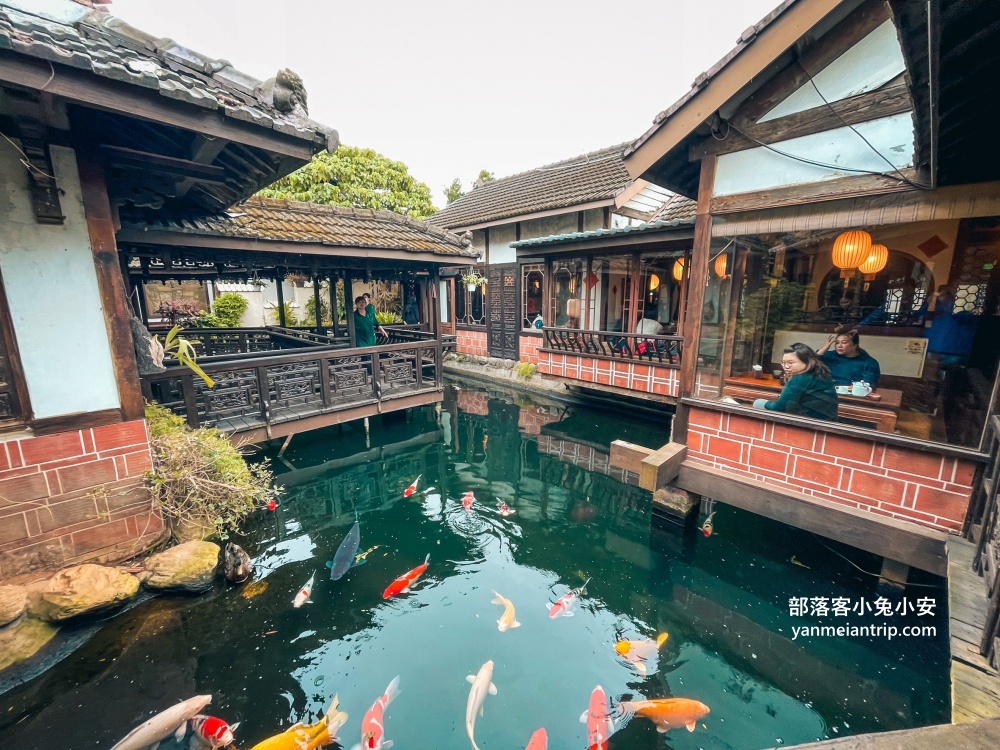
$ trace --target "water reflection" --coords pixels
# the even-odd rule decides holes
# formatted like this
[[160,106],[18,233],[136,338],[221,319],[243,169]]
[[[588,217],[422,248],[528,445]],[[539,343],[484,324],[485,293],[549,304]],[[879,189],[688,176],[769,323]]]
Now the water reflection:
[[[464,678],[492,658],[499,692],[475,727],[482,749],[522,746],[537,727],[546,726],[552,748],[581,747],[586,728],[577,721],[598,682],[613,700],[675,696],[700,699],[713,709],[693,733],[673,730],[667,739],[670,748],[759,748],[845,734],[947,721],[946,636],[913,643],[844,638],[793,640],[788,596],[873,596],[875,583],[817,544],[812,537],[729,508],[718,507],[713,537],[651,527],[649,496],[609,462],[608,445],[616,437],[656,448],[668,437],[661,426],[465,387],[448,395],[440,422],[431,409],[373,427],[369,448],[361,429],[348,427],[296,440],[278,467],[286,495],[275,513],[262,513],[241,542],[254,557],[268,588],[252,598],[221,586],[205,598],[156,600],[117,618],[76,654],[34,681],[3,696],[0,745],[27,748],[110,746],[151,711],[196,693],[213,692],[213,713],[240,722],[239,746],[248,746],[298,721],[315,721],[336,691],[351,718],[342,733],[348,747],[358,741],[360,718],[392,677],[400,673],[402,694],[389,710],[385,735],[403,747],[467,747],[462,721],[468,689]],[[372,549],[364,563],[332,583],[324,567],[358,514],[361,520],[361,551]],[[655,669],[644,677],[614,651],[615,640],[652,638],[669,632]],[[612,739],[611,748],[664,747],[650,722],[638,718]],[[430,567],[411,592],[384,602],[380,594],[392,579],[420,564],[429,552]],[[549,602],[592,578],[574,617],[549,620]],[[521,628],[498,632],[494,590],[513,601]],[[292,609],[294,592],[315,571],[312,605]],[[405,499],[402,491],[420,474],[422,490]],[[470,489],[477,500],[468,512],[460,501]],[[516,512],[505,517],[496,510],[501,501]],[[851,554],[872,568],[876,561]]]

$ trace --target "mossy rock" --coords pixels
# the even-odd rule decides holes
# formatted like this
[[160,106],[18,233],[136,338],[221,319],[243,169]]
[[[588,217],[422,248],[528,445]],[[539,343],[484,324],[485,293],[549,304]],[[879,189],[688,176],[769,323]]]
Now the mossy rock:
[[58,631],[57,627],[47,622],[33,618],[24,618],[19,621],[10,625],[0,628],[0,671],[31,657],[39,651]]
[[139,590],[139,580],[135,576],[117,569],[94,564],[85,564],[65,569],[54,575],[32,604],[32,611],[39,617],[54,623],[85,615],[99,613],[117,606],[132,598]]
[[154,555],[146,561],[145,570],[141,575],[142,583],[148,588],[154,590],[170,590],[197,593],[204,591],[211,587],[218,567],[220,548],[215,543],[200,541],[190,541]]
[[0,585],[0,627],[9,624],[18,618],[25,611],[27,600],[27,593],[26,589],[20,586]]

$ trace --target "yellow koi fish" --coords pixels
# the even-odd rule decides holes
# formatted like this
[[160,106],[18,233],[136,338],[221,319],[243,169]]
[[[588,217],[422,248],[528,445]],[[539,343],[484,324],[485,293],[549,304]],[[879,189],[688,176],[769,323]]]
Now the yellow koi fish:
[[348,718],[347,714],[338,710],[339,699],[336,695],[331,703],[330,707],[322,719],[316,723],[308,726],[298,723],[288,729],[284,732],[267,739],[254,746],[251,750],[313,750],[331,745],[339,740],[335,736],[338,729],[345,724]]
[[624,659],[633,665],[638,672],[645,677],[647,673],[646,662],[655,657],[662,646],[668,638],[668,633],[661,633],[655,641],[651,639],[618,641],[615,645],[616,652]]
[[496,596],[492,601],[493,604],[503,605],[504,610],[497,622],[499,631],[504,632],[510,629],[520,627],[520,623],[516,619],[515,607],[511,601],[494,591]]

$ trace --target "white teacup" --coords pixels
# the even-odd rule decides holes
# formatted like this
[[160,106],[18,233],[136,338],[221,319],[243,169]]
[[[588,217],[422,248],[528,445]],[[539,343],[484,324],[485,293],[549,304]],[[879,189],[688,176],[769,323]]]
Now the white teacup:
[[836,393],[845,395],[851,393],[851,386],[844,385],[836,386]]
[[852,395],[856,397],[866,397],[872,392],[872,388],[866,383],[858,381],[853,383],[851,390]]

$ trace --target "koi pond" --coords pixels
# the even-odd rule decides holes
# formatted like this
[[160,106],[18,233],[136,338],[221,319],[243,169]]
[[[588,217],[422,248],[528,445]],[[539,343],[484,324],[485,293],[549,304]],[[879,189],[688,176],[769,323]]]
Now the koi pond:
[[[546,728],[549,748],[587,748],[588,725],[580,721],[598,684],[612,703],[672,697],[699,701],[711,709],[689,732],[682,726],[663,734],[643,715],[616,724],[610,748],[766,748],[866,732],[906,728],[950,721],[944,580],[915,573],[906,592],[883,591],[877,584],[878,558],[728,507],[716,506],[709,537],[693,524],[685,530],[651,519],[650,494],[633,485],[635,478],[609,465],[609,443],[616,438],[656,448],[668,439],[665,424],[573,405],[538,401],[465,383],[449,387],[440,415],[431,408],[372,422],[370,438],[359,423],[296,437],[284,457],[270,456],[285,493],[276,512],[261,511],[238,540],[256,561],[253,581],[195,597],[150,598],[104,622],[65,630],[46,650],[47,660],[0,673],[0,746],[22,750],[108,748],[153,714],[200,693],[214,696],[207,713],[239,724],[235,745],[247,749],[296,723],[315,723],[336,693],[349,718],[338,734],[345,748],[361,742],[363,715],[398,674],[400,693],[385,712],[384,736],[399,748],[470,748],[465,719],[471,676],[492,659],[496,696],[487,692],[473,732],[481,750],[524,748],[537,728]],[[802,635],[801,626],[936,625],[938,634],[913,637]],[[358,517],[364,562],[333,582],[326,567]],[[391,581],[421,564],[429,554],[429,566],[408,592],[382,599]],[[551,604],[590,579],[567,616],[550,617]],[[292,601],[313,573],[312,602],[296,609]],[[630,653],[623,640],[646,641]],[[496,592],[515,608],[509,617]],[[500,631],[499,620],[521,625]],[[403,495],[419,475],[416,492]]]

